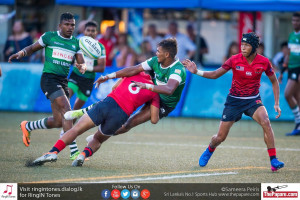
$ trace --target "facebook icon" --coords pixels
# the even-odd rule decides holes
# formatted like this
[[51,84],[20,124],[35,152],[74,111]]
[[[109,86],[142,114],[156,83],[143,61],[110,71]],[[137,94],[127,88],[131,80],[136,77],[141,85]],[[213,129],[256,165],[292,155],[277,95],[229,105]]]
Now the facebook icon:
[[104,189],[101,193],[101,195],[104,199],[108,199],[110,196],[110,191],[108,189]]

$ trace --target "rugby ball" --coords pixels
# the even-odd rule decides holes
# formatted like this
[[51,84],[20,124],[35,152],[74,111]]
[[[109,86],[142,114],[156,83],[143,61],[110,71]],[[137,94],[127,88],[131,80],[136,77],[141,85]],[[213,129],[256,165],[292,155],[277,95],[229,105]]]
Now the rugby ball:
[[100,57],[101,53],[101,49],[99,44],[96,40],[92,38],[87,36],[84,36],[79,39],[79,46],[83,53],[88,57],[94,59],[98,59]]

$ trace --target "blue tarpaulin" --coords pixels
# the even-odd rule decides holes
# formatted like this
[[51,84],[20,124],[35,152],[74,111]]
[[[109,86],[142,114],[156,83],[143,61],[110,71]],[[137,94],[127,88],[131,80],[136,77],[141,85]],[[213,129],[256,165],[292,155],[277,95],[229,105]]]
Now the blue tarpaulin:
[[0,5],[13,5],[15,1],[13,0],[0,0]]
[[300,9],[300,0],[202,0],[201,4],[202,8],[207,9],[214,10],[235,11],[299,11]]
[[58,4],[73,5],[79,6],[96,7],[103,7],[124,8],[195,8],[200,7],[200,4],[201,0],[162,0],[130,0],[86,0],[82,1],[66,0],[56,0],[57,5]]
[[124,0],[86,0],[82,1],[66,0],[56,0],[56,4],[69,5],[79,6],[96,7],[104,7],[127,8],[200,8],[212,10],[237,11],[299,11],[300,5],[300,0],[162,0]]

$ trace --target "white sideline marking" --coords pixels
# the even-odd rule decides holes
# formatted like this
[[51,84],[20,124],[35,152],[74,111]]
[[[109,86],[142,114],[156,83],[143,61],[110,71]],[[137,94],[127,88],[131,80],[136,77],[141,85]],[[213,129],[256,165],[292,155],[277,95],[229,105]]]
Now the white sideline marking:
[[[239,173],[235,172],[226,172],[224,173],[201,173],[195,174],[177,175],[164,176],[154,177],[139,178],[125,179],[117,179],[104,181],[94,182],[93,183],[120,183],[125,182],[123,183],[130,182],[143,181],[160,180],[164,180],[182,178],[191,178],[207,176],[213,176],[230,175],[235,175]],[[92,182],[85,182],[87,183],[91,183]]]
[[[193,147],[207,147],[208,145],[187,144],[173,143],[164,143],[146,142],[125,142],[118,141],[114,142],[111,142],[117,144],[134,145],[141,145],[158,146],[176,146]],[[217,148],[222,148],[227,149],[225,148],[232,149],[244,149],[261,150],[266,150],[266,147],[256,147],[238,146],[220,146]],[[284,151],[296,151],[296,152],[300,151],[300,149],[284,148],[276,148],[277,150]]]

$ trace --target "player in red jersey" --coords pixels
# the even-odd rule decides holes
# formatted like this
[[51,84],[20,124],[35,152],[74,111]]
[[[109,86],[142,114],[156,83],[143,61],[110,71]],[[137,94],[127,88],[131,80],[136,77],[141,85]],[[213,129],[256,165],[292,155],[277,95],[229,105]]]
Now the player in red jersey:
[[276,154],[274,134],[271,126],[267,112],[262,103],[259,93],[260,81],[262,73],[265,72],[272,84],[275,101],[274,110],[279,113],[275,118],[279,118],[281,114],[281,110],[279,106],[279,85],[276,76],[268,59],[267,58],[256,53],[256,50],[259,44],[259,37],[253,32],[251,33],[243,34],[241,42],[241,49],[242,53],[233,56],[226,61],[221,67],[214,71],[203,71],[197,70],[197,65],[189,60],[185,60],[183,63],[186,68],[191,72],[206,78],[215,79],[223,75],[231,69],[233,72],[233,77],[231,89],[226,101],[225,106],[219,128],[218,133],[212,137],[211,141],[208,147],[201,156],[199,160],[199,165],[202,167],[206,166],[216,147],[222,143],[226,138],[233,124],[241,119],[243,113],[253,118],[263,128],[264,136],[264,140],[267,146],[270,158],[272,171],[276,171],[284,166],[283,162],[278,161]]
[[93,139],[87,145],[82,153],[72,163],[73,166],[82,166],[85,159],[90,156],[100,148],[101,144],[111,136],[115,135],[115,133],[127,120],[132,113],[140,106],[148,102],[151,102],[150,110],[151,114],[151,123],[157,123],[159,119],[159,111],[160,103],[158,94],[148,90],[143,90],[139,87],[136,87],[136,82],[141,82],[147,84],[153,84],[151,77],[144,72],[142,72],[132,77],[125,77],[113,91],[103,100],[94,105],[87,113],[83,115],[77,124],[60,138],[49,152],[33,161],[33,165],[41,165],[47,162],[52,162],[57,160],[57,154],[73,141],[81,134],[95,126],[99,126],[98,130],[94,135]]

